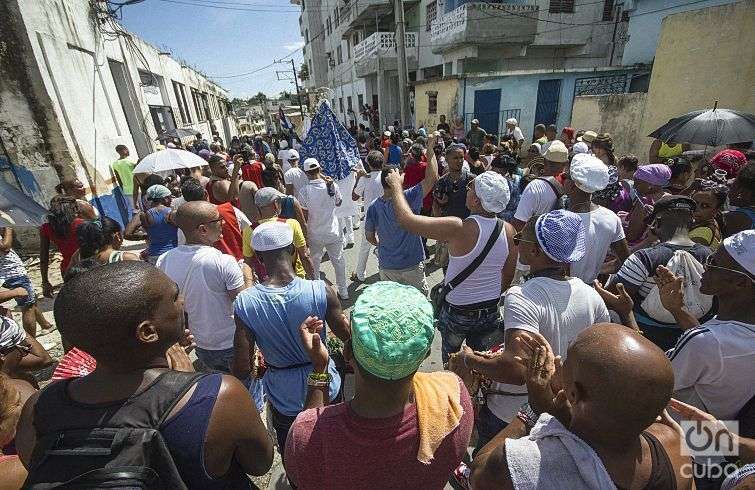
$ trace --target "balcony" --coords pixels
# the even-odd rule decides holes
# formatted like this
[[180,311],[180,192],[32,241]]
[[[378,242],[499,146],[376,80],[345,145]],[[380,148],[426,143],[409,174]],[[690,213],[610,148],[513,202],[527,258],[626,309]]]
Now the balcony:
[[[343,34],[344,38],[348,36],[356,29],[360,29],[365,25],[375,26],[376,18],[379,19],[384,16],[390,14],[393,22],[393,0],[345,0],[345,5],[341,7],[339,12],[341,24],[347,26]],[[420,0],[402,0],[405,5],[416,3]]]
[[539,8],[535,5],[502,4],[479,3],[467,3],[437,18],[432,24],[432,33],[433,53],[440,54],[456,49],[465,44],[477,45],[528,44],[534,42],[537,29]]
[[[377,71],[377,56],[380,56],[380,65],[381,71],[386,70],[395,70],[397,66],[396,58],[397,54],[395,36],[395,32],[376,32],[363,40],[353,48],[353,55],[357,76],[362,77]],[[407,62],[410,70],[416,69],[417,63],[416,55],[417,39],[417,33],[411,32],[405,33],[405,44],[407,55]]]

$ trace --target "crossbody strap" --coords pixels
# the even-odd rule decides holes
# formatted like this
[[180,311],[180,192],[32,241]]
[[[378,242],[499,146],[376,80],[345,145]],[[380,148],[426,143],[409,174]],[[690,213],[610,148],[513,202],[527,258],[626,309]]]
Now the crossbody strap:
[[562,186],[555,177],[539,177],[535,180],[541,180],[547,183],[556,196],[558,201],[564,193],[563,187]]
[[[465,280],[479,267],[491,250],[497,239],[500,235],[503,228],[503,221],[496,217],[496,224],[483,249],[477,257],[463,270],[444,286],[444,294],[446,294],[461,284]],[[483,230],[480,226],[480,232]]]

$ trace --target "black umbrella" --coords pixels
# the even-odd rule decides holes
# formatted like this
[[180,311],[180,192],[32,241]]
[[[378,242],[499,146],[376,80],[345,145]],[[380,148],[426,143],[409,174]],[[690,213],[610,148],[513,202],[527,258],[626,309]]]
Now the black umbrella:
[[45,222],[48,211],[35,201],[4,180],[0,178],[0,226],[7,227],[32,226],[40,226]]
[[710,110],[694,111],[678,117],[670,119],[666,124],[647,135],[665,141],[672,141],[678,143],[691,143],[709,146],[716,146],[751,141],[755,139],[755,115],[727,109],[719,109],[715,106]]
[[197,134],[197,131],[193,129],[178,128],[174,128],[164,132],[160,134],[156,140],[160,141],[163,140],[176,138],[181,139],[185,137],[194,136]]

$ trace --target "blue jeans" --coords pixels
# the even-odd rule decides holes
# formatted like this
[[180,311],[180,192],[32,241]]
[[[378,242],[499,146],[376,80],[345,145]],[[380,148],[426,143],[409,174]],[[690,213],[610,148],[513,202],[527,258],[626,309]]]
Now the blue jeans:
[[24,288],[27,292],[27,296],[15,298],[17,305],[23,308],[30,307],[36,303],[36,295],[35,290],[28,276],[15,276],[6,279],[2,286],[3,288],[10,289],[14,289],[20,287]]
[[[197,347],[195,350],[198,358],[203,365],[209,370],[229,374],[231,373],[231,367],[234,357],[234,348],[218,350],[208,350]],[[245,380],[241,380],[248,390],[254,402],[258,412],[264,411],[265,399],[262,380],[250,377]]]
[[502,343],[504,338],[504,333],[500,311],[497,305],[479,309],[465,310],[444,303],[439,316],[438,327],[442,336],[442,359],[445,364],[451,354],[459,351],[464,340],[472,350],[483,351],[495,345]]

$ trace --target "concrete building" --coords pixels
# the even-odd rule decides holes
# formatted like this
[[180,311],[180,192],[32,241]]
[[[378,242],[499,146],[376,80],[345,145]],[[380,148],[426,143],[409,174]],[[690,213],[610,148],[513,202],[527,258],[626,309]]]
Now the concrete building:
[[[366,105],[379,107],[381,123],[386,125],[399,118],[398,77],[393,0],[339,0],[335,2],[322,0],[290,0],[301,7],[300,24],[301,34],[304,40],[304,62],[309,72],[309,78],[305,82],[305,88],[312,90],[323,87],[331,88],[329,96],[331,106],[341,122],[348,126],[353,122],[369,124],[362,112]],[[405,43],[408,61],[409,80],[417,80],[420,53],[418,39],[421,9],[419,0],[402,0],[405,14],[406,30]]]
[[[490,2],[463,0],[425,3],[425,23],[430,26],[430,44],[435,64],[426,68],[420,60],[424,80],[416,81],[415,90],[417,124],[433,126],[441,112],[437,101],[448,100],[451,96],[435,89],[438,80],[455,80],[456,104],[454,113],[445,112],[450,122],[455,116],[463,118],[466,130],[473,118],[479,119],[481,126],[489,132],[500,133],[504,128],[504,121],[511,117],[517,118],[526,138],[530,138],[535,124],[555,124],[560,127],[570,124],[573,99],[576,95],[622,93],[631,90],[639,73],[636,66],[623,66],[621,60],[626,39],[627,19],[620,3],[612,1],[579,3],[560,0],[517,0]],[[428,103],[418,102],[427,97]]]
[[111,16],[104,1],[76,0],[3,0],[0,4],[0,150],[9,165],[3,167],[4,178],[11,182],[20,182],[21,189],[46,207],[60,179],[77,177],[88,187],[94,204],[111,217],[122,220],[126,217],[114,196],[110,165],[117,157],[113,147],[126,144],[135,160],[155,151],[158,133],[177,127],[192,128],[209,140],[214,132],[228,142],[237,132],[235,118],[229,113],[228,92],[207,77],[123,30]]
[[[629,152],[638,155],[641,161],[647,161],[649,148],[653,140],[645,136],[672,118],[696,110],[711,109],[717,100],[719,108],[727,108],[755,114],[755,93],[752,89],[755,79],[755,62],[743,47],[755,45],[755,1],[747,0],[722,5],[683,10],[664,17],[660,25],[647,94],[628,94],[612,96],[576,97],[573,123],[579,127],[591,127],[621,135],[621,142],[616,141],[617,153]],[[630,17],[630,33],[635,29],[631,25],[636,17]]]

